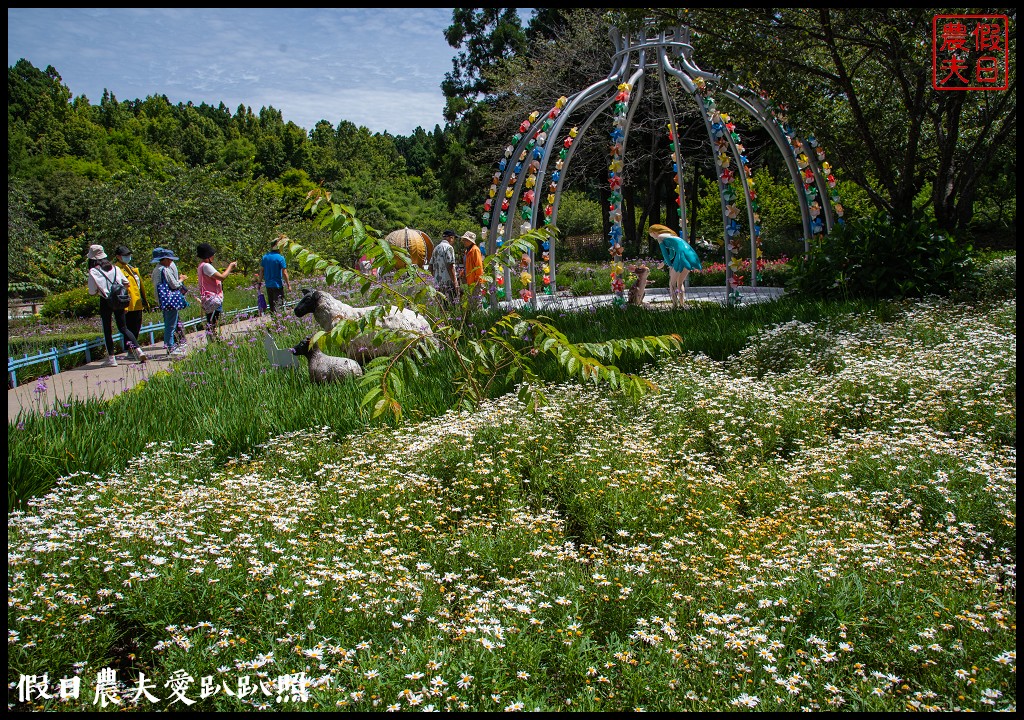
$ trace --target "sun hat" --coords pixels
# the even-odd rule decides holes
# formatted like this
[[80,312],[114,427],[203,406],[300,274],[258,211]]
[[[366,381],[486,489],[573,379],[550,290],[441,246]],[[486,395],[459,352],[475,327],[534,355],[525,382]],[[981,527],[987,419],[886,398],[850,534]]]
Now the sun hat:
[[468,241],[475,244],[477,237],[476,233],[472,231],[467,231],[462,235],[460,239]]
[[198,258],[203,259],[212,258],[215,254],[215,250],[209,243],[201,243],[197,246],[196,251]]
[[670,228],[664,225],[658,224],[652,224],[649,229],[649,234],[652,233],[659,235],[668,234],[672,234],[673,232]]
[[153,255],[151,261],[153,265],[164,259],[177,260],[179,259],[171,250],[160,247],[158,247],[153,250]]
[[102,245],[94,244],[89,247],[87,258],[89,260],[102,260],[107,258],[107,256]]
[[113,252],[117,256],[131,256],[132,254],[130,249],[123,245],[118,245]]

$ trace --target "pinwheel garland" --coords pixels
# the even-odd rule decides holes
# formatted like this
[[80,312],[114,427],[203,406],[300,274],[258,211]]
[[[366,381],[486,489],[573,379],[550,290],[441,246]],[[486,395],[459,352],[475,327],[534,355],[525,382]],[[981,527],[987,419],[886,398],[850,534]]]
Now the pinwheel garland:
[[677,214],[680,219],[680,225],[682,225],[683,208],[681,203],[682,171],[682,164],[680,161],[676,141],[676,135],[671,123],[667,125],[668,131],[669,145],[673,166],[673,170],[675,178],[675,199],[677,206]]
[[496,296],[500,301],[506,297],[504,274],[504,268],[499,264],[495,264],[495,272],[494,283],[496,286]]
[[[736,272],[742,265],[742,226],[739,221],[740,209],[736,202],[739,196],[734,183],[737,179],[744,185],[744,194],[748,194],[748,201],[752,201],[754,195],[752,190],[746,190],[752,186],[749,164],[739,145],[740,137],[730,116],[717,110],[714,98],[707,96],[704,101],[713,142],[717,151],[713,154],[718,174],[720,195],[725,204],[724,217],[724,243],[728,251],[727,275],[731,301],[739,301],[739,288],[742,284],[742,277],[738,282]],[[734,159],[734,146],[738,157],[738,168],[734,171],[731,166]]]
[[[609,218],[611,226],[609,235],[610,251],[615,257],[615,246],[621,247],[622,233],[622,198],[621,194],[624,144],[626,135],[625,128],[631,89],[630,83],[620,83],[613,107],[613,128],[610,134],[611,139],[609,171]],[[615,287],[622,287],[621,270],[618,277],[613,269],[611,280],[613,291],[621,298],[622,290]]]
[[[829,163],[825,161],[826,155],[815,136],[809,135],[803,142],[795,134],[784,113],[785,105],[774,107],[766,95],[762,93],[762,98],[771,109],[777,125],[785,135],[798,166],[804,185],[804,196],[809,208],[818,207],[819,213],[812,213],[810,230],[812,235],[816,236],[825,232],[826,226],[820,215],[822,197],[819,196],[817,181],[824,176],[824,180],[830,190],[829,195],[830,205],[836,216],[836,223],[844,224],[843,216],[844,212],[836,186],[837,182]],[[820,169],[811,161],[812,156],[820,165]]]
[[823,149],[818,148],[818,157],[822,162],[821,167],[822,173],[827,174],[826,181],[830,190],[830,199],[832,208],[836,215],[836,222],[841,225],[845,223],[843,216],[844,212],[839,192],[837,188],[837,179],[833,173],[830,163],[824,161],[825,153]]
[[[569,142],[568,147],[563,141],[563,146],[555,163],[555,169],[551,176],[543,212],[543,222],[545,226],[552,224],[556,198],[559,193],[559,187],[562,177],[561,173],[568,150],[578,133],[578,129],[574,126],[569,132],[565,140]],[[550,295],[552,292],[551,288],[550,265],[546,262],[549,257],[550,243],[546,241],[542,244],[545,263],[543,270],[542,284],[544,293]],[[568,100],[563,96],[558,99],[555,106],[549,113],[549,118],[557,117]]]
[[[499,161],[488,190],[488,195],[484,203],[484,212],[481,217],[482,221],[482,229],[487,227],[491,220],[491,214],[494,209],[494,200],[498,193],[502,173],[507,169],[509,161],[515,153],[515,147],[539,115],[536,111],[519,124],[517,133],[513,135],[511,144],[505,146],[503,156]],[[528,151],[524,150],[520,155],[517,163],[514,168],[514,174],[510,176],[500,207],[501,211],[499,217],[501,223],[507,222],[507,211],[514,192],[512,188],[515,184],[516,178],[522,167],[522,163],[526,158]],[[501,246],[503,239],[503,232],[498,232],[497,245]]]

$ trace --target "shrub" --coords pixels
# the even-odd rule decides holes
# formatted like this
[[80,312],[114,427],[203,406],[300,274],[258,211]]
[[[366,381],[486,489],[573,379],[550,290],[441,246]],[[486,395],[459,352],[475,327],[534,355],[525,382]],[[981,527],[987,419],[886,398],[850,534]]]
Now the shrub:
[[255,274],[247,274],[240,272],[230,274],[223,282],[223,287],[225,291],[249,287],[253,285],[255,281]]
[[560,232],[564,237],[581,235],[600,234],[602,230],[602,204],[587,197],[585,193],[574,191],[563,192],[559,200],[558,218],[557,224]]
[[964,299],[991,301],[997,301],[1016,298],[1016,255],[1009,256],[999,257],[977,265],[964,285],[959,294]]
[[99,301],[97,297],[89,295],[87,288],[81,287],[61,293],[54,294],[47,298],[40,313],[45,318],[67,317],[93,317],[99,313]]
[[652,268],[649,263],[650,270],[647,287],[650,288],[668,288],[669,273],[667,269],[660,269],[656,266]]
[[930,294],[947,295],[963,285],[971,269],[970,246],[939,230],[933,221],[918,213],[908,219],[893,218],[883,212],[871,217],[850,221],[812,244],[811,250],[804,262],[795,267],[786,291],[818,298],[856,297],[863,298],[916,298]]

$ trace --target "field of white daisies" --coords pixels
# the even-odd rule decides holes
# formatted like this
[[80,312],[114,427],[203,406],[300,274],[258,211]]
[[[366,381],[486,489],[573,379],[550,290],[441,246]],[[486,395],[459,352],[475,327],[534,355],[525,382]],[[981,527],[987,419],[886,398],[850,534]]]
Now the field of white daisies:
[[691,354],[660,362],[645,373],[662,389],[634,404],[603,388],[567,384],[553,389],[550,404],[532,415],[510,398],[420,424],[365,431],[341,441],[316,428],[281,436],[224,465],[213,460],[210,446],[156,443],[116,476],[67,476],[47,495],[8,515],[9,709],[86,710],[380,710],[567,711],[1016,710],[1016,301],[978,307],[933,300],[898,306],[900,311],[767,327],[726,363]]

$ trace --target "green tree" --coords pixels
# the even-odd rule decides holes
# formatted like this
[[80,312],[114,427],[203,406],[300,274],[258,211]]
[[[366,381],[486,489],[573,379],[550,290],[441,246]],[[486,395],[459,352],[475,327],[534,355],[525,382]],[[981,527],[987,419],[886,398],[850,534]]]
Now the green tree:
[[256,147],[248,138],[238,137],[227,142],[223,148],[219,164],[219,168],[235,181],[251,181],[254,175],[256,151]]
[[[411,136],[395,138],[395,146],[404,159],[407,171],[411,175],[419,177],[436,164],[436,158],[434,153],[435,143],[432,137],[421,127],[417,127]],[[434,135],[442,133],[440,126],[435,126]]]
[[234,191],[216,173],[202,168],[187,169],[170,168],[167,180],[158,180],[129,173],[118,175],[109,182],[91,188],[84,196],[90,209],[84,225],[92,242],[99,242],[108,247],[118,244],[128,245],[138,257],[149,256],[153,248],[160,246],[173,249],[186,265],[195,262],[195,246],[201,242],[208,242],[216,247],[219,257],[237,260],[242,271],[254,268],[263,248],[275,234],[275,226],[280,221],[279,196],[266,184],[249,185],[242,193]]
[[483,158],[478,146],[487,134],[486,109],[498,105],[508,98],[508,91],[495,85],[491,73],[510,59],[525,52],[529,43],[515,8],[454,8],[451,23],[444,33],[450,46],[458,50],[451,73],[447,73],[441,87],[446,99],[444,115],[450,127],[437,156],[442,186],[448,196],[449,207],[471,200],[485,178],[491,161]]
[[[932,21],[936,11],[930,8],[820,8],[722,8],[682,11],[650,8],[627,12],[619,19],[626,27],[653,17],[663,24],[687,23],[695,30],[694,45],[701,64],[747,86],[767,91],[775,101],[788,105],[788,119],[798,132],[816,135],[833,166],[866,190],[877,208],[897,218],[910,219],[922,190],[930,188],[930,208],[941,228],[952,232],[969,227],[982,180],[1002,148],[1016,145],[1015,63],[1009,63],[1010,85],[1007,91],[942,92],[932,89]],[[1015,28],[1016,9],[1006,8],[994,12],[1009,15],[1011,28]],[[1009,56],[1015,57],[1016,32],[1009,33]]]
[[50,241],[49,236],[39,227],[31,198],[19,182],[9,182],[8,191],[8,294],[28,296],[43,295],[47,290],[45,278],[35,271],[32,260],[32,253],[46,247]]
[[[406,253],[384,241],[380,233],[358,221],[352,208],[331,202],[325,193],[311,198],[308,208],[322,227],[329,227],[338,244],[349,244],[353,256],[367,255],[375,267],[396,273],[397,283],[382,284],[344,265],[323,258],[293,240],[288,248],[305,272],[323,272],[329,284],[359,284],[375,308],[357,320],[343,320],[328,333],[316,332],[311,341],[329,349],[345,346],[349,340],[373,328],[377,342],[395,343],[399,349],[394,355],[376,358],[365,366],[361,384],[366,391],[361,405],[371,408],[372,416],[390,415],[400,419],[405,388],[419,375],[419,367],[437,352],[447,355],[443,366],[451,368],[453,385],[458,388],[460,401],[467,408],[475,407],[502,389],[518,385],[520,396],[531,410],[545,402],[544,383],[538,370],[541,361],[552,358],[571,376],[585,381],[605,383],[636,397],[656,387],[642,377],[621,372],[612,362],[626,352],[653,355],[678,351],[682,341],[676,334],[594,343],[572,344],[561,332],[543,320],[526,318],[514,312],[503,315],[481,336],[466,331],[471,314],[466,297],[455,316],[438,310],[438,304],[427,301],[437,291],[419,278]],[[507,244],[503,251],[485,258],[485,276],[494,273],[495,263],[509,264],[527,250],[534,249],[539,241],[553,237],[550,230],[541,228],[527,233]],[[414,309],[431,323],[432,333],[384,330],[377,324],[390,307]],[[406,263],[403,271],[394,271],[396,259]]]
[[[40,71],[25,59],[21,59],[8,71],[8,126],[9,146],[21,150],[12,156],[16,161],[24,156],[65,154],[68,150],[64,129],[70,111],[69,104],[71,93],[62,82],[62,78],[52,66],[48,66],[45,71]],[[9,172],[12,158],[9,154]]]

